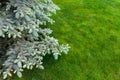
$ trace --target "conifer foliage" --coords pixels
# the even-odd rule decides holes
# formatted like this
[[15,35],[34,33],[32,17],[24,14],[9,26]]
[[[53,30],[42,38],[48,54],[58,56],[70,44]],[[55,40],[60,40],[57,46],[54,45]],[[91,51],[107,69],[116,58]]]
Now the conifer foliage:
[[47,22],[54,23],[54,21],[55,20],[51,19],[51,15],[56,13],[57,10],[59,10],[59,7],[52,2],[52,0],[9,0],[0,0],[0,74],[3,75],[3,79],[5,79],[9,76],[12,76],[12,74],[17,74],[18,77],[22,77],[22,73],[24,69],[25,68],[29,69],[33,69],[33,67],[38,67],[36,68],[44,69],[43,65],[42,64],[43,57],[47,54],[52,54],[56,60],[57,58],[58,60],[58,56],[62,54],[60,53],[64,53],[67,54],[67,53],[69,49],[68,43],[67,45],[60,45],[58,42],[58,40],[51,36],[50,35],[52,32],[52,30],[41,26],[46,25]]

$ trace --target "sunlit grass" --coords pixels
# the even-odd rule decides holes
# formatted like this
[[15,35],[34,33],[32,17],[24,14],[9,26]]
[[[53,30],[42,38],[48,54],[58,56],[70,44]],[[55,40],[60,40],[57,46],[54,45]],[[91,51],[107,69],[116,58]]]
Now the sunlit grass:
[[49,25],[48,27],[49,27],[53,30],[53,34],[60,42],[65,44],[68,43],[70,44],[71,48],[68,55],[63,55],[56,61],[50,56],[45,57],[44,63],[45,69],[46,70],[43,70],[35,69],[31,71],[25,70],[23,77],[23,78],[20,79],[16,77],[11,78],[10,80],[120,80],[120,1],[118,0],[54,0],[54,2],[62,9],[53,17],[56,21],[57,22],[53,25]]

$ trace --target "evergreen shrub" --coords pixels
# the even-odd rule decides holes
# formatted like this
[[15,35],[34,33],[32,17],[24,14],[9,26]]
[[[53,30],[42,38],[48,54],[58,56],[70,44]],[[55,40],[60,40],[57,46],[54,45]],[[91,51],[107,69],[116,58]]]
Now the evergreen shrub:
[[52,2],[52,0],[9,0],[0,0],[0,74],[3,75],[3,79],[5,79],[9,76],[12,76],[13,74],[17,74],[18,77],[22,77],[22,73],[24,69],[24,68],[29,69],[33,69],[34,67],[42,69],[44,69],[43,64],[42,66],[43,61],[42,61],[44,56],[47,54],[52,54],[56,60],[57,58],[58,60],[58,56],[62,54],[60,53],[64,53],[67,54],[68,50],[69,50],[69,46],[68,44],[66,45],[61,44],[61,46],[58,42],[58,40],[51,36],[50,35],[52,32],[52,30],[48,28],[42,27],[48,22],[52,23],[53,25],[54,21],[51,17],[53,13],[54,15],[58,9],[59,11],[59,7]]

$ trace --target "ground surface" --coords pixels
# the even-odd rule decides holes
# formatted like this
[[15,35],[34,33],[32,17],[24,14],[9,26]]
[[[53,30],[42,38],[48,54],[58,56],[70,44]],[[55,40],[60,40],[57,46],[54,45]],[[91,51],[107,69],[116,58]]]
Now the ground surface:
[[53,34],[60,42],[61,43],[69,43],[71,47],[70,51],[68,55],[63,55],[63,56],[58,59],[60,60],[54,61],[54,59],[50,57],[52,56],[47,56],[44,61],[45,70],[43,70],[35,69],[31,71],[25,70],[23,77],[23,78],[20,79],[16,77],[11,78],[10,80],[120,80],[120,0],[54,0],[55,3],[60,7],[61,7],[61,11],[57,11],[59,12],[54,16],[55,21],[57,22],[53,25],[49,25],[49,27],[53,30]]

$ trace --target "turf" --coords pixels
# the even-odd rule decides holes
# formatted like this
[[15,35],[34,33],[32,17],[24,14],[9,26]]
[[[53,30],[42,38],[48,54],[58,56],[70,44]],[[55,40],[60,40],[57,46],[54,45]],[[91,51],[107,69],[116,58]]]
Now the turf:
[[31,71],[25,70],[24,73],[23,78],[17,78],[16,76],[9,79],[10,80],[120,80],[120,0],[53,0],[61,9],[53,18],[55,19],[56,23],[52,25],[47,26],[50,27],[53,31],[53,36],[58,39],[60,43],[62,43],[66,44],[66,43],[70,44],[71,48],[68,55],[63,55],[56,61],[50,56],[46,56],[44,62],[45,70],[43,70],[35,69]]

